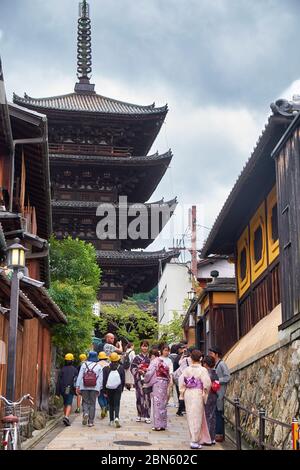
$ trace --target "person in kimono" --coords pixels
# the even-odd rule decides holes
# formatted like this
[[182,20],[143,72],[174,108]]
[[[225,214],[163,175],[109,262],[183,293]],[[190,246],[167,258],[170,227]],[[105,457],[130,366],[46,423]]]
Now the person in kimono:
[[159,356],[159,351],[155,350],[150,352],[151,363],[145,375],[144,380],[146,388],[152,387],[152,392],[151,394],[153,410],[153,419],[154,425],[152,430],[157,431],[164,431],[167,427],[167,413],[168,393],[168,389],[170,381],[170,371],[162,356]]
[[216,417],[217,395],[217,389],[221,388],[218,380],[218,376],[214,368],[215,367],[215,363],[214,359],[210,356],[205,356],[203,360],[203,365],[208,371],[212,384],[211,390],[209,392],[207,401],[205,405],[205,413],[208,427],[211,441],[207,443],[213,445],[217,442],[215,440],[216,434]]
[[136,355],[131,364],[130,370],[133,376],[135,388],[136,395],[136,399],[137,415],[136,422],[140,422],[143,421],[149,424],[151,423],[150,414],[151,407],[151,403],[150,394],[144,392],[143,388],[144,382],[144,376],[148,368],[150,363],[149,352],[149,343],[146,339],[140,343],[141,350],[140,354]]
[[207,400],[211,385],[211,381],[207,369],[200,365],[200,360],[203,354],[198,350],[196,349],[191,352],[191,365],[185,368],[179,378],[180,399],[184,399],[189,430],[191,440],[190,447],[193,449],[201,448],[201,443],[206,443],[210,441],[210,437],[206,422],[204,405]]

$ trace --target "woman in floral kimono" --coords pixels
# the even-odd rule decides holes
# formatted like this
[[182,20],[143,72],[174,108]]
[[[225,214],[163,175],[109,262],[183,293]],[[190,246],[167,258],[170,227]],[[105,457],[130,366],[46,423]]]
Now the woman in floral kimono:
[[168,366],[164,361],[162,357],[159,357],[159,351],[150,351],[151,363],[145,375],[145,387],[152,387],[152,392],[153,416],[154,426],[151,430],[158,431],[164,431],[167,427],[167,412],[168,392],[168,388],[170,381],[170,371]]
[[210,442],[210,437],[206,422],[204,406],[211,386],[211,381],[208,373],[206,369],[200,365],[200,361],[202,354],[199,350],[193,350],[190,357],[191,357],[192,364],[185,369],[179,379],[179,387],[181,399],[184,398],[187,416],[188,425],[191,438],[191,443],[190,445],[192,449],[201,448],[201,443],[205,443]]
[[148,355],[149,347],[149,342],[145,340],[140,343],[141,350],[140,354],[136,355],[131,364],[130,370],[133,376],[136,394],[136,399],[137,415],[136,421],[139,422],[144,421],[149,424],[151,422],[150,415],[151,405],[150,394],[144,393],[143,386],[144,380],[144,376],[150,364],[150,360]]

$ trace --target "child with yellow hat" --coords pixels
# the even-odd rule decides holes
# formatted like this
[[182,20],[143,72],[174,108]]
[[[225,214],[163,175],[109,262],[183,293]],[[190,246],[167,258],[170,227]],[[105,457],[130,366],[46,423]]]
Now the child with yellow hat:
[[[108,403],[107,399],[104,394],[103,390],[102,388],[98,397],[98,402],[101,409],[101,413],[100,415],[101,419],[104,419],[107,415],[108,407]],[[101,365],[102,369],[110,364],[108,359],[109,359],[107,355],[104,351],[100,351],[98,355],[99,363]]]
[[69,417],[71,413],[73,398],[75,394],[75,383],[78,373],[77,368],[73,366],[74,356],[72,353],[67,353],[65,356],[65,365],[61,369],[59,373],[58,378],[56,389],[56,394],[63,397],[64,408],[64,412],[63,423],[67,426],[71,426],[70,422]]
[[[80,413],[81,399],[81,395],[77,394],[77,406],[75,412],[76,414]],[[83,353],[79,355],[80,362],[80,366],[78,368],[78,374],[83,361],[84,363],[87,359],[87,355],[84,353]]]

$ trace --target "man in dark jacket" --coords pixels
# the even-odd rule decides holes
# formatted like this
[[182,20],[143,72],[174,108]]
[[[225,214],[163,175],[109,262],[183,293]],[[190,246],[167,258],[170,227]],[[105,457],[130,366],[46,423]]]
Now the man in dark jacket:
[[121,356],[114,352],[109,356],[111,362],[109,366],[104,367],[103,372],[103,391],[104,395],[108,397],[110,420],[110,425],[120,429],[121,426],[119,420],[120,405],[121,395],[123,391],[125,384],[125,373],[124,369],[120,363]]
[[73,354],[69,353],[65,355],[65,364],[62,368],[59,373],[58,378],[56,389],[56,394],[63,396],[64,409],[64,413],[63,422],[66,426],[70,426],[70,422],[69,417],[71,413],[73,398],[75,394],[75,384],[78,373],[77,368],[73,364],[74,358]]
[[228,368],[224,361],[221,359],[222,355],[221,350],[217,347],[210,347],[209,350],[209,354],[215,361],[215,368],[221,387],[217,393],[216,416],[216,436],[215,440],[218,442],[222,442],[225,438],[224,417],[224,398],[226,391],[227,385],[230,380],[230,373]]

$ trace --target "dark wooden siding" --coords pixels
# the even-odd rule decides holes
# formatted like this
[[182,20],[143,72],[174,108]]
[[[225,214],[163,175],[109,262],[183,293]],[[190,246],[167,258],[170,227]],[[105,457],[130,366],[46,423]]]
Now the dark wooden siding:
[[210,321],[211,339],[211,343],[216,346],[220,348],[223,355],[234,345],[237,340],[237,333],[236,310],[236,306],[219,306],[213,308]]
[[280,277],[279,264],[278,261],[268,268],[268,272],[260,279],[256,282],[239,302],[239,316],[240,336],[244,336],[251,329],[263,318],[273,310],[280,302]]
[[209,310],[209,334],[206,331],[206,323],[208,316],[207,314],[199,320],[196,326],[196,336],[197,334],[196,343],[198,348],[206,355],[210,346],[218,346],[224,355],[237,341],[237,329],[236,306],[232,305],[214,305]]
[[278,223],[279,229],[282,289],[282,312],[283,322],[287,321],[300,312],[300,246],[299,242],[300,226],[300,152],[299,147],[300,131],[298,127],[287,142],[276,158],[277,193],[278,195]]

